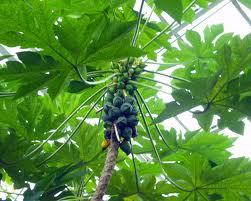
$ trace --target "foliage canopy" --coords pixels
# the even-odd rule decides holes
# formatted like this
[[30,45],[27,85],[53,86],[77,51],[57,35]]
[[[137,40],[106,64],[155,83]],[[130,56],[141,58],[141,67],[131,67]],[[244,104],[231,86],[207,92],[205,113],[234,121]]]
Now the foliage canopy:
[[[138,65],[144,65],[144,71],[132,83],[138,87],[135,93],[139,112],[138,117],[140,122],[137,127],[138,136],[132,141],[132,154],[128,156],[120,150],[115,169],[107,191],[109,201],[153,201],[157,200],[190,201],[230,201],[234,200],[245,201],[251,200],[251,161],[246,158],[232,158],[228,149],[233,146],[235,139],[219,133],[227,128],[240,135],[244,133],[244,120],[251,118],[251,34],[243,38],[232,33],[225,33],[221,24],[206,27],[202,35],[190,29],[186,31],[184,39],[177,39],[177,46],[170,43],[173,25],[184,22],[193,22],[196,8],[204,9],[215,0],[160,0],[142,1],[140,9],[134,10],[135,0],[2,0],[0,6],[0,44],[10,47],[20,47],[14,60],[11,54],[0,56],[0,180],[19,189],[24,188],[23,195],[25,201],[75,200],[89,200],[94,192],[104,164],[106,153],[100,145],[103,140],[104,123],[101,119],[104,93],[118,73],[113,66],[125,64],[128,71]],[[172,129],[167,131],[161,123],[165,120],[175,117],[184,112],[191,112],[200,126],[199,130],[180,133]],[[141,13],[141,8],[146,5],[152,6],[153,12],[159,16],[163,11],[173,18],[174,22],[168,25],[165,21],[156,22]],[[172,87],[172,101],[160,99],[156,93],[166,90],[159,85]],[[161,54],[163,63],[153,70],[149,61],[156,61]],[[250,0],[239,0],[246,7],[251,8]],[[161,82],[155,79],[157,74],[163,75]],[[170,76],[165,70],[175,67]],[[8,194],[9,199],[14,200],[14,195]],[[36,184],[34,188],[30,188],[32,183]],[[202,110],[198,110],[196,106],[201,106]],[[213,120],[217,115],[216,125]]]

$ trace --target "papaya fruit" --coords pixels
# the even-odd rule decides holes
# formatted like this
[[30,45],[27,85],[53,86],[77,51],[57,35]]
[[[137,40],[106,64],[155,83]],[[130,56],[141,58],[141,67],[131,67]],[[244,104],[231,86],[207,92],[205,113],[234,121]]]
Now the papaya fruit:
[[107,129],[111,129],[113,125],[111,121],[104,121],[104,127]]
[[115,86],[111,86],[109,89],[109,93],[112,94],[114,94],[116,91],[116,87]]
[[113,99],[113,105],[116,107],[120,107],[123,103],[124,102],[122,98],[119,96],[115,96]]
[[133,94],[134,93],[134,89],[133,85],[129,84],[127,84],[125,88],[126,88],[126,90],[130,93],[128,94]]
[[117,107],[113,106],[108,112],[108,115],[111,121],[113,121],[121,115],[120,109]]
[[129,75],[132,76],[134,74],[134,70],[135,69],[131,68],[128,70]]
[[127,103],[131,104],[132,105],[136,102],[134,97],[130,96],[126,96],[124,102]]
[[104,134],[105,139],[111,139],[111,129],[109,128],[107,129],[105,129]]
[[123,116],[121,116],[117,119],[116,124],[119,128],[124,128],[127,124],[127,118]]
[[133,106],[129,103],[123,103],[120,108],[121,113],[123,113],[125,115],[130,115],[131,114],[133,110]]
[[111,119],[108,114],[103,114],[102,116],[102,120],[105,122],[112,120]]
[[136,67],[134,70],[134,75],[139,75],[142,71],[143,70],[139,67]]
[[135,115],[131,115],[127,117],[127,124],[132,127],[136,126],[137,125],[139,121]]
[[110,144],[109,140],[106,139],[102,141],[101,146],[103,150],[107,148]]
[[125,89],[125,84],[122,80],[121,82],[119,82],[117,86],[118,86],[118,89]]
[[122,130],[121,135],[123,138],[131,138],[133,132],[131,127],[126,127]]
[[123,90],[119,89],[118,91],[117,89],[116,96],[122,97],[120,98],[124,98],[124,95]]
[[132,134],[132,138],[134,138],[138,136],[137,129],[136,127],[132,127],[132,132],[133,130]]
[[129,142],[125,141],[124,141],[120,144],[120,148],[125,154],[129,155],[131,152],[131,146]]
[[108,112],[113,106],[111,102],[106,102],[103,107],[105,113],[109,113]]

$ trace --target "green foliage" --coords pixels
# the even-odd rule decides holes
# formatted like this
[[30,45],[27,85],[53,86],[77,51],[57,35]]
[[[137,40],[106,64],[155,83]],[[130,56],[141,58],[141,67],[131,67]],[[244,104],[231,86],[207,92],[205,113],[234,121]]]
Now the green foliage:
[[212,123],[213,116],[217,115],[221,117],[217,124],[219,128],[223,129],[227,127],[235,132],[242,134],[244,130],[244,124],[241,120],[251,115],[249,111],[250,93],[250,88],[248,83],[250,82],[250,73],[251,55],[249,50],[251,46],[249,35],[242,39],[238,36],[232,37],[232,34],[220,34],[224,31],[222,25],[215,25],[210,28],[208,26],[204,31],[204,40],[202,40],[198,33],[189,30],[186,34],[186,38],[189,43],[182,41],[178,41],[179,49],[174,49],[166,53],[165,58],[178,60],[180,62],[189,61],[185,68],[180,68],[174,71],[172,75],[184,78],[191,81],[190,84],[179,81],[172,82],[181,89],[171,92],[176,101],[168,103],[165,110],[154,121],[159,122],[189,110],[197,106],[202,105],[205,109],[201,111],[193,111],[194,116],[203,129],[208,130]]
[[165,11],[172,17],[176,20],[176,21],[181,22],[183,10],[183,7],[182,0],[170,0],[166,2],[167,1],[161,0],[155,0],[155,3],[157,8]]
[[[93,194],[104,165],[106,152],[100,145],[105,138],[107,147],[112,136],[117,134],[120,142],[120,148],[115,169],[107,191],[110,201],[179,201],[212,200],[227,201],[244,201],[251,200],[251,161],[243,157],[234,159],[229,150],[236,139],[212,131],[214,127],[221,133],[223,129],[228,128],[236,133],[242,134],[245,126],[243,119],[251,119],[251,34],[242,38],[232,33],[224,33],[223,25],[214,25],[205,29],[202,35],[192,30],[186,31],[185,38],[177,41],[178,46],[174,47],[168,42],[172,35],[170,25],[162,21],[156,22],[134,9],[135,0],[8,0],[2,0],[0,7],[0,43],[8,47],[15,47],[17,54],[0,56],[0,181],[23,190],[24,201],[74,200],[89,200]],[[213,0],[150,0],[143,3],[154,7],[153,14],[159,15],[164,11],[177,22],[192,22],[197,8],[206,8]],[[183,113],[190,112],[199,124],[200,130],[180,133],[173,129],[168,130],[158,123]],[[154,76],[158,73],[171,80],[172,92],[172,101],[159,99],[157,93],[161,90],[159,84],[167,81]],[[162,56],[165,65],[160,65],[158,72],[147,70],[152,68],[145,60],[158,60],[160,48],[164,50]],[[176,65],[175,70],[168,76],[164,70]],[[240,0],[246,7],[250,8],[250,1]],[[35,183],[35,188],[30,187],[30,183]],[[213,125],[216,115],[218,121]]]

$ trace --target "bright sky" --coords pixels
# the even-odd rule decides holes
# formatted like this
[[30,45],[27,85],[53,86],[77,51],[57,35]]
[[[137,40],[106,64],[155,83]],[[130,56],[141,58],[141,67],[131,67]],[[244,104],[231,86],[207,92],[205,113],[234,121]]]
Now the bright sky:
[[[216,7],[187,27],[189,29],[190,29],[199,22],[219,8],[225,5],[221,10],[197,26],[193,30],[200,32],[202,32],[204,28],[208,25],[218,24],[223,23],[225,28],[225,32],[233,32],[242,36],[244,36],[251,32],[251,26],[244,20],[240,14],[230,2],[229,0],[225,0]],[[251,123],[246,120],[245,132],[244,136],[239,136],[238,140],[236,141],[234,146],[231,150],[235,157],[244,156],[251,158],[251,132],[250,134],[251,128]],[[190,131],[199,128],[196,120],[192,119],[192,115],[189,113],[185,113],[179,116],[180,119]],[[170,127],[176,128],[178,132],[180,131],[184,132],[185,130],[175,119],[171,119],[164,122],[165,128],[172,128]],[[165,94],[160,93],[160,96],[167,101],[171,101],[170,96],[166,96]],[[222,133],[232,136],[237,136],[230,131],[226,130]],[[251,11],[246,8],[242,6],[245,12],[251,17]],[[142,13],[150,13],[150,8],[145,7]],[[6,190],[12,192],[15,190],[11,187],[6,185]],[[138,0],[138,2],[135,7],[136,9],[139,8],[139,4],[142,0]],[[4,194],[0,194],[0,198],[5,198]],[[22,200],[22,196],[18,196],[17,200]],[[157,16],[153,16],[153,19],[157,19]],[[179,34],[181,34],[185,31],[180,31]],[[159,77],[155,77],[158,79],[164,79]],[[4,183],[1,183],[3,188]],[[14,192],[19,193],[18,190]],[[170,18],[166,19],[170,21]]]

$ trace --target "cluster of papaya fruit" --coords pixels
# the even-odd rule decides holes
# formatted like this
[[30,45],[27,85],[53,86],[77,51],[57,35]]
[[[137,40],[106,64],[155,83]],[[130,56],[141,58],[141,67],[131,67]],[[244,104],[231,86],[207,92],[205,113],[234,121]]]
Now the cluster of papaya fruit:
[[110,87],[106,95],[105,101],[103,109],[104,109],[104,114],[102,117],[104,124],[105,129],[104,134],[105,139],[102,144],[103,149],[110,145],[109,144],[111,137],[115,137],[119,141],[121,150],[128,155],[131,153],[131,148],[130,139],[137,137],[137,131],[136,127],[139,121],[137,117],[138,113],[138,110],[136,106],[136,101],[134,97],[134,93],[137,88],[135,84],[131,84],[129,80],[136,80],[138,75],[141,73],[142,69],[140,66],[135,68],[124,69],[119,71],[119,75],[113,78],[114,85]]

